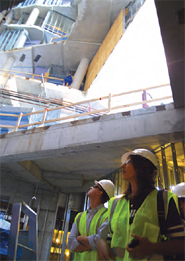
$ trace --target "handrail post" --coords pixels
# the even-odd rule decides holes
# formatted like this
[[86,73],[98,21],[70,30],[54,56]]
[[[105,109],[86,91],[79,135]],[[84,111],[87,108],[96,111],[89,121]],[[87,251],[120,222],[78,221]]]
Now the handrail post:
[[109,93],[108,104],[108,112],[112,111],[111,110],[111,93]]
[[14,127],[14,131],[15,133],[18,129],[20,122],[22,118],[23,113],[21,112],[18,118],[15,128]]
[[45,108],[43,115],[42,121],[40,127],[44,126],[44,121],[45,121],[48,109],[49,108]]

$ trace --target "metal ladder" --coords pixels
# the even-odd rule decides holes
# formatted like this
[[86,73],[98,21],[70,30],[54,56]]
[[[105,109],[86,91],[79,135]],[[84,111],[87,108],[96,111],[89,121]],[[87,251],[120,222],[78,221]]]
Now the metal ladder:
[[[33,260],[38,261],[38,250],[37,219],[37,215],[26,203],[22,201],[21,203],[17,203],[13,204],[12,211],[12,216],[10,230],[9,238],[8,251],[7,259],[16,261],[16,257],[18,246],[21,247],[22,251],[22,255],[20,259],[18,260]],[[28,216],[29,220],[29,229],[27,230],[22,231],[19,229],[20,223],[20,221],[21,211]],[[21,240],[21,233],[23,236],[24,240]]]

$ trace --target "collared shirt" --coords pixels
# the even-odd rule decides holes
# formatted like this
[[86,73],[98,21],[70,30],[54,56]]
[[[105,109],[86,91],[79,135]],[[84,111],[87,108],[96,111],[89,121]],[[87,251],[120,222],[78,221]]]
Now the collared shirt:
[[[101,236],[105,241],[108,233],[108,220],[106,220],[98,229],[97,234],[95,234],[88,236],[88,240],[90,245],[92,248],[92,250],[96,250],[96,246],[95,244],[96,242]],[[68,238],[68,249],[72,251],[77,248],[80,243],[79,243],[76,238],[80,235],[79,231],[75,223],[74,221],[70,234]],[[89,227],[93,217],[103,206],[105,205],[101,204],[95,208],[91,209],[89,208],[87,211],[87,217],[86,221],[87,229],[87,235],[88,233]]]

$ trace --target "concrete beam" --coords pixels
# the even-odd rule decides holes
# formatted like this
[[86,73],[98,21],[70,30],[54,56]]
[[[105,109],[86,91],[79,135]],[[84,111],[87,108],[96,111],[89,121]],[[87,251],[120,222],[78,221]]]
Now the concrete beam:
[[22,162],[17,162],[28,171],[40,181],[48,186],[51,190],[55,190],[55,189],[49,182],[42,178],[42,170],[35,164],[31,161],[20,161]]
[[[68,154],[74,156],[87,145],[93,146],[93,144],[102,144],[119,142],[120,144],[127,140],[139,139],[143,138],[151,140],[153,137],[158,137],[159,144],[163,144],[166,142],[177,142],[179,134],[185,132],[184,119],[184,109],[174,109],[173,106],[164,107],[161,111],[154,107],[132,111],[129,116],[126,112],[109,115],[104,115],[94,122],[93,118],[67,123],[63,123],[40,128],[35,128],[30,130],[15,132],[17,133],[6,133],[5,135],[1,135],[1,143],[0,156],[1,162],[34,160],[46,158],[52,158],[61,157],[60,163],[64,161],[62,157]],[[179,136],[179,141],[183,136],[181,135],[182,137]],[[158,141],[154,138],[154,142]]]
[[[67,174],[59,172],[54,172],[44,171],[42,175],[44,179],[53,184],[53,186],[59,187],[62,188],[67,188],[65,189],[72,188],[82,188],[83,184],[83,175],[81,174],[76,175],[68,173]],[[75,179],[75,183],[74,181]]]
[[[43,183],[56,187],[58,191],[66,193],[86,192],[93,184],[95,179],[101,179],[116,171],[121,165],[120,159],[123,153],[136,148],[145,148],[150,150],[154,150],[168,143],[174,143],[181,142],[184,138],[185,127],[184,122],[184,108],[174,109],[173,104],[147,108],[133,111],[101,116],[97,118],[91,118],[77,121],[67,122],[49,126],[21,131],[14,133],[8,133],[1,135],[0,158],[1,162],[5,169],[9,167],[16,172],[16,176],[20,175],[19,170],[14,168],[15,162],[19,162],[26,170]],[[26,179],[26,175],[22,176]]]

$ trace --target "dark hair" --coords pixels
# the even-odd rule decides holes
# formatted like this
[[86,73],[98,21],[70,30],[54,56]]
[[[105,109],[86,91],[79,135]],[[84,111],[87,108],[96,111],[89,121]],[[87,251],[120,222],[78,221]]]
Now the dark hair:
[[105,190],[103,188],[102,192],[103,190],[103,193],[101,197],[102,204],[103,204],[109,200],[109,197]]
[[[139,155],[130,155],[131,161],[132,164],[136,172],[137,176],[137,182],[138,188],[137,193],[137,197],[140,195],[148,195],[155,187],[155,179],[157,171],[156,172],[157,169],[152,162],[145,158]],[[126,194],[127,198],[132,192],[131,184],[129,183],[125,194]]]

